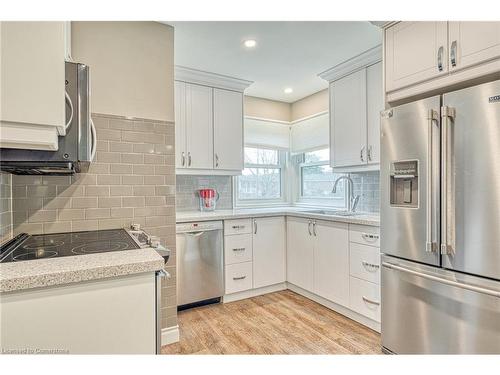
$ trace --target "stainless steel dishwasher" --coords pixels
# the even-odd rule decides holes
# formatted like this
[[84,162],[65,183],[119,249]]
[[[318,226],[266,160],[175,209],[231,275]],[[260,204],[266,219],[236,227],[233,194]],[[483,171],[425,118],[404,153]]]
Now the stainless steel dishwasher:
[[219,302],[224,293],[223,250],[222,221],[208,221],[177,224],[176,228],[177,238],[177,305],[180,310],[209,303]]

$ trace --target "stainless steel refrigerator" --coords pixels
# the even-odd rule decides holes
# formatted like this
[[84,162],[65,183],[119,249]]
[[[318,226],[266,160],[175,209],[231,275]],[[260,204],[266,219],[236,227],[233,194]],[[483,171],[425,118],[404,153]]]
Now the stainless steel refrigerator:
[[381,201],[382,305],[382,344],[385,350],[396,353],[500,353],[500,80],[420,100],[384,111],[381,116]]

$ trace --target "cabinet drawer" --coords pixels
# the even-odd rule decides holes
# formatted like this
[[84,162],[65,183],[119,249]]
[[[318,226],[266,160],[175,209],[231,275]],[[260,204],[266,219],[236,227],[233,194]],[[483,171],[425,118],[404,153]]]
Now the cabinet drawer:
[[350,308],[358,313],[378,322],[380,322],[381,305],[380,304],[380,286],[376,284],[353,277],[350,277]]
[[380,241],[379,228],[377,227],[360,225],[350,224],[349,229],[349,234],[350,242],[353,242],[362,244],[376,247],[380,247]]
[[252,220],[250,219],[237,219],[233,220],[225,220],[224,223],[224,235],[242,234],[246,234],[246,233],[250,234],[252,230]]
[[225,293],[228,294],[239,292],[247,290],[252,289],[253,282],[252,271],[252,262],[247,262],[243,263],[239,263],[225,266]]
[[252,234],[243,234],[237,235],[225,236],[224,240],[224,244],[225,264],[227,265],[237,263],[247,262],[252,261]]
[[376,284],[380,284],[380,256],[379,249],[369,246],[354,243],[350,243],[350,275]]

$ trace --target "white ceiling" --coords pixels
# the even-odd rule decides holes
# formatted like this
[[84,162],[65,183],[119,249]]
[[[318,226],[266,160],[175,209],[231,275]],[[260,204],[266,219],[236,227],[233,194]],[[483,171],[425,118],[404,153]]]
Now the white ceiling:
[[[287,102],[293,102],[327,87],[327,83],[318,77],[317,74],[358,54],[381,43],[382,39],[381,29],[367,22],[337,22],[165,22],[175,27],[175,64],[201,70],[254,81],[244,94]],[[256,39],[257,47],[251,50],[244,47],[242,42],[247,39]],[[293,94],[286,94],[282,91],[287,87],[293,87]]]

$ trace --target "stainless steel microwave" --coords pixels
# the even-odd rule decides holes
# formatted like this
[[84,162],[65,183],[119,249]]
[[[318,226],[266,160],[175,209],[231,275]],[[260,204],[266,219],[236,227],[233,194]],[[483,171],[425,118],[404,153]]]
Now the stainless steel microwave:
[[1,148],[0,153],[0,170],[15,174],[42,175],[69,175],[82,172],[87,172],[96,147],[96,133],[90,115],[90,91],[89,68],[86,64],[66,62],[65,67],[66,91],[66,120],[68,124],[66,135],[58,137],[58,151],[47,151]]

